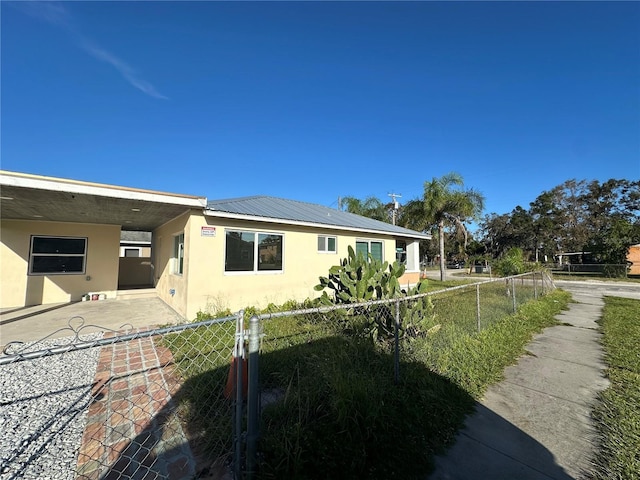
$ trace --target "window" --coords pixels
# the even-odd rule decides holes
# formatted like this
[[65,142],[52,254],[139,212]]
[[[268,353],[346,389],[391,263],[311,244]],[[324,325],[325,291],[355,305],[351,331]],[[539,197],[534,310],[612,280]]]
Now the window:
[[174,236],[174,242],[173,265],[173,273],[181,275],[183,274],[184,264],[184,233]]
[[407,243],[404,241],[400,240],[396,240],[396,262],[406,264],[407,262]]
[[125,248],[124,251],[124,257],[140,257],[140,248]]
[[283,245],[283,235],[277,234],[246,231],[239,231],[227,230],[225,233],[226,238],[225,259],[225,272],[249,272],[272,271],[282,271]]
[[85,274],[87,238],[61,237],[31,236],[31,249],[29,267],[29,274]]
[[361,254],[367,259],[369,252],[375,260],[383,261],[383,244],[381,241],[359,240],[356,243],[356,255]]
[[330,236],[318,235],[318,252],[323,253],[336,253],[336,237]]

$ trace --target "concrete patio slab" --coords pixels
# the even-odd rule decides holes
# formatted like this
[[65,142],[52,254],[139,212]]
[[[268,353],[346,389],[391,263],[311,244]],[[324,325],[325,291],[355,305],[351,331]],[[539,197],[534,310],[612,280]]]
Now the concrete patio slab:
[[143,328],[155,325],[164,325],[180,323],[185,320],[159,298],[136,298],[134,299],[111,299],[16,309],[0,314],[0,347],[14,341],[29,342],[39,340],[45,337],[54,338],[73,336],[77,331],[82,334],[108,330],[122,330],[124,326],[138,327]]

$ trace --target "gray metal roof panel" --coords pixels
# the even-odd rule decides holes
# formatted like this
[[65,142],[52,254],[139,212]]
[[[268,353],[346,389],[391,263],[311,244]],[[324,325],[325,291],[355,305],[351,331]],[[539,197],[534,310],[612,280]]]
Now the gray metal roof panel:
[[376,231],[414,238],[429,238],[429,236],[422,233],[369,218],[319,205],[293,200],[267,196],[244,197],[209,201],[206,207],[210,210],[242,215],[258,216],[276,220],[285,220],[318,224]]

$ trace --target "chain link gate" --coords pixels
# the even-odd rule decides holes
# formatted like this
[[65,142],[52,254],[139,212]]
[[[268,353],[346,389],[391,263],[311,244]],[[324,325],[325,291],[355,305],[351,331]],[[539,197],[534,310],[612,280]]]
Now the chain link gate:
[[[215,479],[239,478],[243,469],[240,446],[243,442],[243,387],[242,368],[233,368],[243,355],[244,335],[242,328],[242,312],[231,317],[150,330],[113,331],[85,323],[82,317],[69,319],[69,326],[37,342],[26,344],[12,342],[6,346],[0,360],[0,426],[3,432],[0,442],[0,480],[35,479],[192,479],[204,476]],[[101,328],[103,332],[85,334],[89,328]],[[69,333],[68,337],[57,339],[52,336]]]

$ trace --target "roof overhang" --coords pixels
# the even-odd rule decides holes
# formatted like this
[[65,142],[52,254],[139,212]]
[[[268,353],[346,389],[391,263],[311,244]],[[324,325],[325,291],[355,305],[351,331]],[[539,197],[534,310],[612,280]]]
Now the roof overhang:
[[86,182],[5,171],[0,171],[0,217],[4,219],[120,225],[123,230],[151,231],[172,219],[194,208],[200,211],[206,207],[207,201],[206,197],[200,197]]
[[241,220],[265,223],[290,225],[334,230],[355,232],[371,234],[381,234],[397,238],[408,238],[424,240],[430,240],[432,237],[428,234],[419,233],[403,235],[402,233],[379,230],[367,229],[311,222],[307,222],[294,220],[233,213],[207,209],[203,211],[205,216]]

